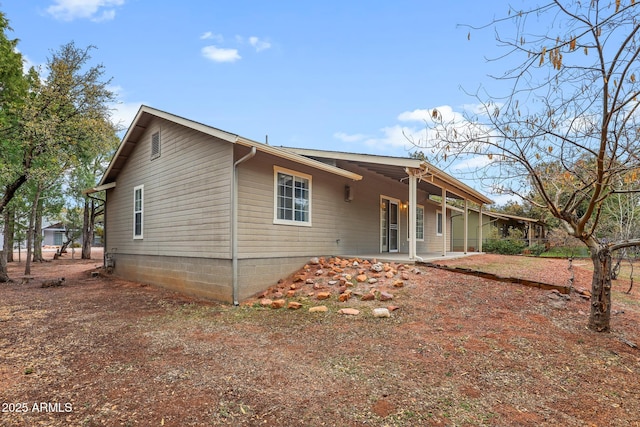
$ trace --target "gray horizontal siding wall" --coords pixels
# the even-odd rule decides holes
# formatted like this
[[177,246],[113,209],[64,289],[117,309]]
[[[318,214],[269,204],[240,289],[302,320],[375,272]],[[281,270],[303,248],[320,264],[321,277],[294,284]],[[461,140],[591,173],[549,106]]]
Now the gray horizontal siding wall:
[[[108,191],[107,226],[107,251],[115,253],[215,258],[230,259],[230,191],[232,156],[232,144],[160,119],[153,119],[117,179],[117,187]],[[144,219],[143,239],[133,239],[133,190],[138,185],[144,185]],[[150,136],[158,130],[161,136],[161,157],[151,161]]]
[[[364,176],[362,181],[355,181],[258,152],[257,156],[239,166],[239,258],[273,258],[302,256],[375,254],[380,252],[380,196],[406,202],[409,198],[407,185],[350,164],[338,165]],[[311,227],[274,224],[274,163],[278,166],[296,172],[312,176],[312,188]],[[417,252],[434,252],[442,250],[442,236],[436,236],[436,208],[431,204],[425,204],[425,240],[417,244]],[[399,251],[408,253],[407,229],[408,223],[407,209],[400,209],[400,219]],[[350,185],[354,200],[345,202],[345,185]],[[427,199],[426,193],[419,191],[418,196],[419,203]]]

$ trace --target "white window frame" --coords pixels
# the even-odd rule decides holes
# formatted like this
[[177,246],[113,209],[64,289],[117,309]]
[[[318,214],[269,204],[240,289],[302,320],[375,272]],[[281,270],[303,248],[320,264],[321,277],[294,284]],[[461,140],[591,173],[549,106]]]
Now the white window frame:
[[438,236],[442,236],[443,234],[443,222],[442,222],[444,219],[441,210],[437,210],[436,213],[435,229],[437,237]]
[[[312,176],[307,174],[276,166],[274,166],[274,215],[273,224],[286,225],[305,226],[310,227],[312,224]],[[295,182],[295,178],[306,180],[308,183],[308,213],[306,221],[298,220],[295,219],[295,210],[293,210],[292,220],[278,218],[279,209],[278,182],[278,175],[281,174],[292,176]]]
[[[424,218],[425,212],[425,207],[422,205],[417,204],[419,205],[416,205],[416,229],[418,229],[418,225],[420,224],[422,229],[422,238],[419,238],[417,234],[416,235],[416,241],[424,242],[425,228]],[[407,241],[411,240],[410,239],[409,230],[409,211],[407,208]],[[418,215],[418,211],[420,210],[422,211],[422,215],[421,224],[420,223],[420,218]]]
[[[133,239],[143,239],[144,233],[144,185],[140,185],[133,188]],[[139,213],[140,217],[140,233],[136,235],[136,218]],[[136,195],[139,190],[140,192],[140,209],[137,209],[136,202],[137,202]]]

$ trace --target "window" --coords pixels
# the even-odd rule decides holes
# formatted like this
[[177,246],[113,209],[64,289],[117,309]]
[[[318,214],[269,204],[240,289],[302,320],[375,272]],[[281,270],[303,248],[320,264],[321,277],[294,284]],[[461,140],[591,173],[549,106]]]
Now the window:
[[441,211],[437,211],[436,214],[436,233],[439,237],[440,236],[443,234],[443,222],[442,224],[443,218],[442,213]]
[[143,208],[144,186],[142,185],[134,188],[133,228],[133,239],[143,239]]
[[274,223],[280,224],[301,225],[311,226],[311,176],[280,168],[274,166],[275,180],[275,204]]
[[161,148],[160,143],[160,132],[156,132],[152,134],[151,139],[151,160],[153,160],[160,157]]
[[[424,207],[417,204],[416,211],[416,240],[424,241]],[[408,239],[410,238],[408,229]],[[407,224],[409,223],[409,219],[407,219]]]

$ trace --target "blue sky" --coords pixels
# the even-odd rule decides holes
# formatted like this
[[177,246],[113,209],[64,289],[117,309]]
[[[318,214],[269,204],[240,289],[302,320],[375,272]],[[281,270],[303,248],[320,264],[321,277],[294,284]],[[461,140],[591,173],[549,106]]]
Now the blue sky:
[[468,41],[469,29],[458,24],[482,25],[507,12],[509,2],[403,0],[385,1],[248,1],[81,0],[0,0],[0,10],[5,13],[13,30],[8,37],[20,39],[18,48],[31,65],[40,65],[63,44],[74,41],[79,48],[94,44],[93,63],[103,63],[120,100],[113,117],[127,127],[141,103],[253,139],[279,145],[400,156],[405,156],[413,149],[403,134],[420,136],[426,112],[435,107],[460,112],[476,101],[461,89],[474,92],[478,87],[496,85],[487,75],[500,69],[484,59],[497,53],[492,30],[473,31]]

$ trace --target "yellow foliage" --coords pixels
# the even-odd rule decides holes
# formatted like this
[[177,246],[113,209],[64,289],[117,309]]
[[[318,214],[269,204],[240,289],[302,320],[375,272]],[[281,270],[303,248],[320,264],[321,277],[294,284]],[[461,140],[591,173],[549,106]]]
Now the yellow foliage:
[[615,3],[616,7],[615,12],[617,13],[619,10],[621,3],[621,1],[620,0],[616,0]]
[[576,38],[573,38],[570,42],[570,50],[572,50],[572,51],[576,49]]

